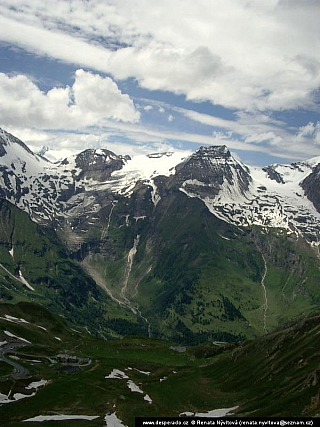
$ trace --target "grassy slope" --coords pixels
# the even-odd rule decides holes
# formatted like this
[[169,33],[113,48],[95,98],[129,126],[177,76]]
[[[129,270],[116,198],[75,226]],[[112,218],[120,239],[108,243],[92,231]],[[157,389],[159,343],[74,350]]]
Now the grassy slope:
[[[187,349],[186,353],[178,353],[170,349],[170,342],[152,339],[129,337],[119,341],[105,341],[70,330],[57,318],[38,305],[21,303],[17,305],[0,305],[0,315],[9,314],[26,319],[32,323],[17,325],[0,319],[0,327],[32,341],[34,345],[23,348],[24,352],[40,355],[52,355],[62,352],[93,358],[92,364],[78,372],[67,374],[59,372],[47,363],[32,366],[25,362],[32,375],[28,380],[0,381],[0,392],[7,393],[10,389],[14,392],[26,392],[24,387],[32,381],[43,378],[49,380],[48,385],[38,391],[35,397],[0,407],[0,416],[3,426],[20,426],[23,419],[42,414],[70,414],[101,415],[99,420],[87,422],[81,420],[81,425],[102,426],[104,414],[113,412],[129,426],[134,426],[134,416],[175,416],[184,411],[205,412],[216,408],[239,406],[238,415],[272,416],[319,415],[319,378],[320,318],[316,317],[253,341],[223,349],[208,343]],[[143,395],[130,392],[124,380],[104,379],[115,368],[122,370],[153,400],[152,406],[143,400]],[[134,369],[152,372],[148,377]],[[70,422],[68,426],[80,426],[80,421]],[[34,324],[46,326],[47,332],[38,328]],[[55,339],[55,334],[61,338],[61,343]],[[47,427],[53,423],[40,424]],[[166,376],[166,381],[159,381]]]
[[[189,199],[184,194],[175,195],[167,198],[165,206],[161,206],[156,212],[152,232],[148,231],[142,235],[133,268],[132,289],[138,281],[140,291],[137,299],[147,317],[150,316],[160,333],[173,339],[191,343],[210,338],[228,340],[245,336],[251,338],[264,333],[263,314],[264,294],[261,282],[265,268],[262,257],[263,253],[267,263],[267,273],[265,281],[268,299],[267,328],[271,330],[294,316],[304,315],[318,309],[320,292],[318,284],[320,278],[319,263],[314,253],[302,242],[289,241],[286,235],[275,230],[270,230],[262,234],[260,229],[254,228],[241,230],[216,219],[199,200]],[[141,266],[145,270],[151,267],[150,274],[143,276]],[[173,325],[176,332],[172,333]]]
[[[181,342],[194,344],[210,339],[231,341],[259,336],[264,333],[264,293],[261,282],[265,269],[262,253],[267,263],[267,272],[265,280],[268,301],[267,320],[267,330],[271,331],[291,319],[310,314],[320,308],[320,291],[318,285],[320,277],[319,262],[310,248],[301,241],[295,241],[279,230],[264,231],[257,227],[239,229],[221,221],[211,214],[201,201],[189,198],[180,192],[171,192],[154,207],[150,199],[150,190],[142,186],[129,198],[123,198],[114,208],[107,237],[101,246],[106,249],[98,254],[88,256],[86,260],[117,298],[121,298],[121,289],[124,283],[128,254],[134,243],[134,238],[139,234],[140,240],[129,277],[126,296],[138,307],[151,324],[153,336],[164,337]],[[134,219],[145,215],[145,219]]]
[[[238,229],[219,220],[198,200],[189,198],[180,192],[171,194],[161,200],[154,211],[150,199],[149,190],[143,186],[129,199],[125,198],[118,203],[113,212],[108,233],[101,243],[101,253],[88,256],[85,262],[101,282],[105,282],[115,297],[119,298],[125,278],[128,255],[138,234],[140,239],[129,278],[126,296],[137,306],[151,323],[153,336],[166,337],[175,341],[194,344],[210,339],[231,341],[259,336],[264,333],[264,294],[261,282],[265,269],[262,253],[267,263],[267,274],[265,280],[268,300],[267,321],[267,330],[271,331],[288,320],[310,314],[318,309],[320,304],[320,291],[318,285],[320,277],[319,262],[313,252],[301,241],[293,241],[274,229],[263,234],[259,228]],[[128,334],[147,334],[147,323],[110,299],[69,255],[53,231],[45,230],[30,221],[27,215],[6,202],[1,202],[0,225],[0,259],[4,267],[17,277],[20,271],[36,290],[32,292],[0,267],[0,298],[4,301],[20,301],[34,299],[56,312],[66,316],[67,320],[107,336],[116,336]],[[8,251],[13,247],[14,258]],[[145,219],[134,219],[144,215]]]
[[[71,323],[85,327],[102,334],[120,336],[123,332],[140,333],[146,333],[144,325],[136,319],[129,310],[122,309],[119,305],[111,300],[96,284],[69,256],[53,230],[44,229],[33,223],[25,213],[4,201],[0,201],[0,255],[1,263],[11,274],[0,267],[0,296],[2,301],[26,301],[35,300],[45,305],[53,311],[62,315]],[[35,290],[33,291],[11,276],[19,277],[19,270]],[[8,253],[13,247],[13,257]]]

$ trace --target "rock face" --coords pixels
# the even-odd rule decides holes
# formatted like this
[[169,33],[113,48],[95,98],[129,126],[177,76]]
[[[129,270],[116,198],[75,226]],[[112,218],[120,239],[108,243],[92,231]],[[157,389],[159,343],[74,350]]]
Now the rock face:
[[[77,177],[78,181],[84,178],[89,179],[93,179],[97,181],[103,182],[109,179],[114,171],[122,169],[126,161],[131,160],[130,156],[117,156],[112,152],[108,150],[104,149],[95,150],[91,149],[87,149],[76,156],[75,163],[77,168],[81,169],[80,173]],[[68,160],[66,159],[62,164],[67,164]]]
[[318,164],[308,176],[302,181],[301,185],[303,189],[304,189],[307,196],[312,202],[319,213],[320,211],[320,190],[319,192],[320,186],[320,164]]
[[[191,188],[196,186],[207,187],[211,194],[217,195],[225,184],[236,186],[244,193],[248,190],[251,178],[247,169],[233,158],[226,146],[214,146],[212,147],[201,147],[183,162],[176,166],[176,171],[174,177],[174,181],[185,187]],[[204,188],[201,189],[203,193]]]
[[282,177],[281,174],[276,171],[274,166],[271,165],[263,168],[263,171],[265,171],[270,179],[275,181],[278,183],[284,184],[285,182]]
[[210,147],[202,147],[181,163],[176,166],[176,173],[171,179],[176,183],[180,184],[181,190],[192,197],[206,198],[212,200],[221,193],[225,192],[234,193],[236,197],[243,196],[248,192],[250,184],[252,181],[250,174],[249,169],[234,159],[226,146],[214,146]]
[[226,146],[214,146],[210,147],[201,147],[187,159],[176,167],[176,177],[184,181],[187,180],[196,180],[200,181],[204,184],[210,184],[220,189],[225,180],[231,185],[239,185],[242,191],[244,192],[248,190],[251,179],[248,169],[235,160],[231,155]]

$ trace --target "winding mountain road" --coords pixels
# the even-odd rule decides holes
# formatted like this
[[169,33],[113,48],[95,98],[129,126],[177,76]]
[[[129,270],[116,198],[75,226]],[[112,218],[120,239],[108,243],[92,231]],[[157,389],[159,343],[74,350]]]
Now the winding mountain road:
[[25,344],[20,342],[9,342],[0,346],[0,360],[12,366],[14,371],[10,374],[4,376],[0,378],[3,378],[12,377],[17,379],[26,377],[29,375],[29,371],[24,367],[16,362],[6,357],[5,358],[5,354],[13,351],[19,348],[25,346]]

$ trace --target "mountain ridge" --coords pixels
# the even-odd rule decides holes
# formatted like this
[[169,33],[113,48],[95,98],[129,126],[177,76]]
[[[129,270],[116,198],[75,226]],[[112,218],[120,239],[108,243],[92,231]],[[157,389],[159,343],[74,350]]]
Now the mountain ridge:
[[[311,184],[312,173],[320,162],[320,157],[289,165],[281,165],[277,164],[262,168],[250,168],[233,158],[226,146],[200,147],[195,153],[158,153],[136,156],[119,156],[106,149],[89,149],[55,164],[44,161],[42,157],[34,154],[25,144],[1,129],[0,142],[1,147],[16,144],[26,151],[26,157],[4,153],[1,158],[1,197],[5,198],[28,212],[35,221],[44,223],[52,221],[65,210],[67,216],[72,216],[73,202],[78,203],[79,194],[87,192],[97,193],[108,192],[110,203],[115,198],[123,195],[129,197],[139,182],[152,187],[151,197],[154,204],[158,203],[161,197],[156,184],[160,177],[170,177],[168,187],[176,186],[189,197],[197,197],[204,202],[211,213],[232,224],[244,226],[254,224],[269,227],[275,227],[298,230],[314,245],[319,244],[314,236],[319,234],[320,203],[316,194],[316,184]],[[31,194],[41,206],[37,210],[37,203],[29,201]]]
[[[318,310],[320,303],[318,284],[319,276],[319,213],[306,195],[300,183],[315,175],[317,159],[292,165],[274,165],[266,171],[246,166],[232,156],[226,146],[201,147],[194,153],[156,153],[131,157],[117,155],[107,150],[86,150],[59,163],[51,164],[37,156],[32,160],[42,167],[31,172],[27,160],[16,155],[15,163],[23,166],[14,168],[4,155],[0,177],[2,197],[28,213],[33,220],[42,226],[53,228],[69,254],[119,308],[120,312],[127,310],[150,335],[194,344],[208,339],[232,341],[255,337],[273,329],[289,320]],[[318,194],[316,185],[309,185],[309,197]]]

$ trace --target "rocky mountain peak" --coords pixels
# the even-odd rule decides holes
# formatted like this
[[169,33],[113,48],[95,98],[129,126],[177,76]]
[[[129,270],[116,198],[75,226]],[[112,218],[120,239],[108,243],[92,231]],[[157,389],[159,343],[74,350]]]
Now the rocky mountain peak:
[[239,185],[243,192],[247,190],[251,181],[249,170],[232,156],[227,147],[224,145],[222,146],[215,146],[201,147],[184,161],[176,167],[176,174],[185,180],[195,180],[205,184],[209,184],[219,189],[226,180],[231,185]]
[[202,146],[194,153],[201,156],[206,157],[223,158],[227,158],[231,157],[231,154],[226,145],[221,145],[223,146]]
[[100,182],[108,180],[113,172],[121,169],[125,165],[127,161],[131,160],[130,156],[117,155],[111,151],[106,149],[86,149],[71,159],[66,158],[61,164],[65,166],[74,164],[75,168],[80,169],[80,173],[76,176],[78,180],[85,178],[89,179],[93,179]]

